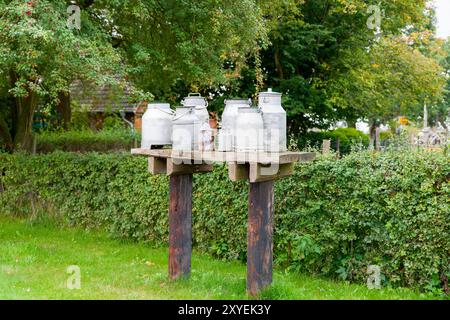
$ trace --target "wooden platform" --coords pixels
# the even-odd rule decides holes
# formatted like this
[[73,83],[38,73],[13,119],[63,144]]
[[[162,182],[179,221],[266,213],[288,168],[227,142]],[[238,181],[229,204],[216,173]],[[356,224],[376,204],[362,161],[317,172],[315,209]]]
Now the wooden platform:
[[228,163],[229,177],[232,181],[247,180],[253,183],[256,182],[275,180],[292,175],[294,171],[294,164],[297,162],[306,162],[314,160],[316,154],[307,152],[287,152],[277,153],[255,152],[251,153],[237,152],[186,152],[174,151],[170,149],[153,150],[145,149],[132,149],[131,154],[149,157],[149,172],[154,175],[159,174],[176,175],[211,172],[213,168],[212,164],[217,163]]
[[135,155],[139,155],[160,158],[171,158],[177,160],[191,160],[191,164],[196,164],[195,161],[202,163],[212,164],[215,163],[230,163],[234,162],[241,163],[278,164],[284,164],[296,162],[305,162],[314,160],[316,154],[311,152],[286,152],[278,153],[256,152],[221,152],[217,151],[207,152],[198,152],[200,151],[190,152],[176,151],[169,149],[152,150],[146,149],[132,149],[131,153]]
[[274,210],[274,180],[293,175],[296,162],[305,162],[314,160],[316,153],[298,152],[266,153],[262,152],[177,152],[170,149],[151,150],[143,149],[132,149],[131,154],[148,157],[148,169],[151,174],[166,174],[170,176],[169,233],[169,278],[173,280],[189,277],[191,269],[192,235],[192,212],[193,174],[211,172],[214,168],[213,163],[227,163],[229,176],[232,181],[243,180],[249,180],[247,243],[248,241],[247,269],[247,291],[251,296],[256,297],[271,284],[272,280]]

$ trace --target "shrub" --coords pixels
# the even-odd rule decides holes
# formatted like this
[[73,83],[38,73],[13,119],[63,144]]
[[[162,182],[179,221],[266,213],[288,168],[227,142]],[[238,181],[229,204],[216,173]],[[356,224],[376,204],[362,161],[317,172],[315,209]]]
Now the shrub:
[[[385,286],[403,285],[433,290],[448,282],[450,241],[450,163],[448,155],[423,151],[404,150],[400,152],[389,151],[381,153],[356,152],[337,160],[324,156],[311,163],[298,165],[294,176],[276,183],[276,196],[274,246],[276,263],[293,270],[362,282],[367,278],[366,270],[368,265],[375,264],[381,267]],[[3,214],[36,215],[36,210],[48,211],[70,223],[90,227],[107,227],[114,235],[153,243],[159,245],[167,243],[168,178],[164,176],[149,176],[146,159],[123,154],[78,154],[58,152],[30,157],[22,155],[0,155],[0,170],[6,171],[3,180],[6,190],[0,194],[0,207]],[[247,182],[233,183],[228,180],[226,166],[217,166],[214,173],[194,176],[193,216],[194,244],[198,249],[211,253],[220,258],[246,260]]]
[[367,147],[369,144],[369,136],[353,128],[338,128],[338,129],[331,131],[313,132],[309,132],[299,137],[298,147],[299,146],[301,150],[307,147],[321,148],[323,140],[331,140],[331,145],[333,150],[337,151],[337,142],[339,139],[339,150],[341,154],[347,154],[351,151],[353,146],[357,144],[362,145]]
[[38,135],[37,136],[37,144],[36,149],[37,153],[48,153],[56,151],[81,152],[89,152],[93,151],[100,152],[109,152],[129,150],[133,145],[135,138],[129,129],[116,129],[118,128],[109,130],[93,131],[88,129],[84,130],[58,131],[58,132],[45,131]]

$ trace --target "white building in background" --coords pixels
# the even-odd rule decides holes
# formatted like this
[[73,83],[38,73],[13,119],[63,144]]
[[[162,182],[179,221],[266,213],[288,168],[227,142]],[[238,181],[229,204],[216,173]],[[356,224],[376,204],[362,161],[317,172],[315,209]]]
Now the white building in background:
[[370,128],[369,124],[367,122],[359,121],[356,124],[356,129],[363,132],[363,133],[368,134],[369,134]]
[[[356,128],[357,130],[362,132],[365,134],[369,134],[370,130],[370,126],[369,123],[361,120],[358,120],[356,124]],[[339,128],[347,128],[348,126],[346,121],[338,121],[335,125],[331,126],[331,130]],[[381,125],[381,132],[385,132],[390,130],[389,126],[387,125]]]

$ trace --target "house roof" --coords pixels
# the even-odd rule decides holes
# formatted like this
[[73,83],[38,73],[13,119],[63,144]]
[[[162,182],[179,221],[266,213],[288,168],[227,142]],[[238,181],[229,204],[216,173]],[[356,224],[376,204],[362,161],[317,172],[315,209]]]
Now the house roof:
[[140,103],[134,103],[130,102],[130,96],[128,88],[123,89],[125,90],[114,89],[110,86],[95,86],[87,85],[77,80],[72,83],[70,87],[71,100],[77,102],[80,106],[84,106],[88,108],[90,112],[97,112],[101,113],[106,112],[117,112],[123,110],[129,113],[135,113],[138,109]]

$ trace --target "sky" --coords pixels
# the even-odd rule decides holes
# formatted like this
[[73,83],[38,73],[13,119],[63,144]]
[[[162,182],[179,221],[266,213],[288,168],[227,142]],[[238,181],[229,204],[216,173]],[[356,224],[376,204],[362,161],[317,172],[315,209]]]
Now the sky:
[[437,17],[438,21],[437,36],[440,37],[445,38],[450,36],[450,0],[435,0],[435,1],[437,8]]

